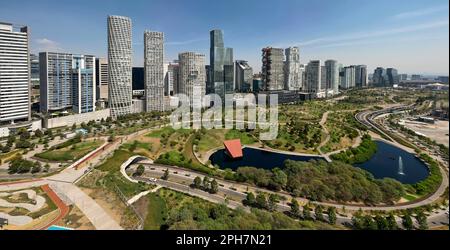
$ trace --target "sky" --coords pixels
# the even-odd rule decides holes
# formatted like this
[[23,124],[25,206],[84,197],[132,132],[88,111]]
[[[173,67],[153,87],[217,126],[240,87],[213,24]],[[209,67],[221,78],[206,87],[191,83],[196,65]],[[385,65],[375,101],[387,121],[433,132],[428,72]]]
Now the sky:
[[63,0],[21,0],[19,1],[3,1],[0,10],[0,21],[26,25],[31,28],[31,49],[33,53],[45,51],[59,51],[84,54],[92,54],[99,57],[107,57],[107,15],[129,16],[132,20],[133,34],[133,65],[143,66],[143,30],[162,31],[165,36],[165,61],[177,59],[179,52],[190,51],[206,54],[206,64],[209,64],[209,31],[213,29],[223,29],[225,46],[234,48],[234,60],[247,60],[257,73],[261,68],[261,49],[268,46],[284,48],[295,46],[299,46],[301,64],[316,59],[323,60],[334,59],[346,65],[359,64],[366,64],[371,73],[376,66],[398,68],[399,73],[416,73],[432,75],[449,75],[449,0],[266,0],[79,0],[75,1]]

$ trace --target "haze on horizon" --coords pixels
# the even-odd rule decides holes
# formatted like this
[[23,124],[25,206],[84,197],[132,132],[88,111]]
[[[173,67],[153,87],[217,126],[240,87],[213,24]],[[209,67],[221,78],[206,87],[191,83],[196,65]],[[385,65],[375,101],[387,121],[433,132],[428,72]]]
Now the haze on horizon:
[[61,51],[94,55],[105,58],[107,54],[107,38],[106,21],[107,15],[121,15],[131,17],[133,24],[133,34],[134,66],[143,66],[143,33],[145,29],[165,32],[165,61],[176,59],[179,52],[188,51],[201,52],[209,58],[209,30],[216,28],[222,29],[224,33],[225,46],[234,48],[234,59],[248,60],[256,73],[261,70],[261,49],[266,46],[279,47],[300,46],[301,62],[305,64],[312,59],[335,59],[344,65],[359,64],[367,64],[369,73],[377,66],[398,68],[399,73],[434,75],[449,75],[449,2],[445,0],[405,0],[391,1],[385,0],[371,1],[343,0],[339,1],[323,0],[316,1],[292,0],[271,1],[251,0],[242,1],[236,0],[219,1],[197,0],[188,1],[178,0],[167,1],[159,0],[145,1],[141,0],[125,1],[114,0],[106,1],[79,0],[75,2],[44,0],[38,1],[23,0],[3,2],[0,11],[0,21],[28,25],[31,29],[31,49],[34,54],[43,51]]

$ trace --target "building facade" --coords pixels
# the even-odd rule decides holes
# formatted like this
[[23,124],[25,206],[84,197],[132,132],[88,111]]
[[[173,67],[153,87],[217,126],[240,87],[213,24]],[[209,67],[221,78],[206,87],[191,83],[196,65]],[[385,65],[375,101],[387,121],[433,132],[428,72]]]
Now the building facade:
[[322,88],[321,80],[322,74],[321,69],[322,71],[321,65],[321,61],[319,60],[312,60],[307,64],[306,69],[306,91],[309,93],[313,93],[317,95],[318,94],[323,91]]
[[283,49],[279,48],[266,47],[262,49],[262,78],[264,86],[264,90],[269,90],[267,91],[276,90],[284,90],[284,84],[284,53]]
[[106,58],[97,58],[96,61],[96,83],[97,89],[96,100],[102,99],[103,100],[107,101],[108,99],[108,63]]
[[361,87],[367,87],[367,66],[365,65],[356,65],[355,68],[355,87],[363,88]]
[[326,78],[325,80],[327,85],[329,89],[333,90],[333,94],[335,95],[339,93],[339,71],[338,62],[335,60],[328,60],[326,61],[325,62]]
[[179,65],[178,61],[176,61],[168,64],[167,73],[165,80],[165,95],[168,96],[172,96],[179,92],[178,90],[179,86]]
[[399,84],[399,78],[397,69],[393,68],[387,68],[386,71],[388,85],[391,86],[398,84]]
[[210,30],[210,65],[209,80],[207,84],[207,93],[213,93],[217,94],[224,100],[225,94],[230,94],[234,93],[234,73],[233,48],[226,48],[224,45],[223,34],[222,30],[216,30]]
[[298,91],[302,89],[303,82],[302,81],[302,73],[300,65],[300,55],[299,48],[297,47],[290,47],[285,50],[285,52],[286,60],[284,65],[285,89],[287,90],[294,91]]
[[95,111],[96,85],[96,78],[95,57],[88,55],[76,55],[68,53],[44,52],[39,53],[40,69],[40,111],[45,114],[63,111],[71,111],[75,113],[85,113]]
[[355,86],[356,76],[356,67],[354,66],[347,66],[346,68],[345,66],[343,70],[344,74],[343,81],[341,84],[341,88],[346,89],[354,88],[356,85]]
[[246,93],[251,91],[253,86],[253,70],[251,66],[249,65],[247,61],[239,60],[238,59],[235,63],[235,87],[237,91]]
[[377,87],[382,87],[386,85],[387,84],[386,81],[387,78],[386,71],[385,69],[381,67],[377,67],[374,71],[372,78],[372,84]]
[[31,90],[30,75],[29,40],[29,29],[25,26],[18,26],[8,23],[0,22],[0,124],[4,124],[13,123],[19,121],[29,121],[31,117],[30,102],[30,94]]
[[112,117],[115,118],[122,115],[130,114],[132,111],[132,29],[131,19],[127,17],[117,16],[108,16],[108,71],[109,95],[108,99]]
[[145,92],[146,106],[145,110],[148,112],[153,111],[163,111],[164,109],[163,101],[164,95],[164,34],[161,32],[149,31],[145,31],[144,36],[144,60]]
[[[191,102],[198,100],[202,100],[206,93],[206,83],[205,60],[205,55],[192,52],[184,52],[179,54],[179,92],[188,96]],[[200,96],[194,95],[194,89],[198,89],[200,92]]]

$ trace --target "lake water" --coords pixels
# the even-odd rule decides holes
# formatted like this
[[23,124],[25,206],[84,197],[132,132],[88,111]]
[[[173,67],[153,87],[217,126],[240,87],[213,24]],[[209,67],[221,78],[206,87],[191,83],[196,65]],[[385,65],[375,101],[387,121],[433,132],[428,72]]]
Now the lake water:
[[[395,179],[406,184],[413,184],[423,180],[428,177],[429,173],[427,166],[413,154],[410,153],[392,145],[381,141],[376,141],[378,149],[369,161],[361,164],[355,164],[355,166],[366,170],[373,174],[375,178],[379,179],[387,177]],[[403,171],[399,170],[399,157],[401,157],[403,167]]]
[[235,170],[240,167],[244,167],[244,166],[260,168],[268,169],[272,169],[277,167],[282,168],[285,160],[304,161],[308,161],[314,159],[324,159],[318,156],[316,157],[304,156],[292,155],[251,148],[243,148],[243,158],[239,159],[232,159],[226,155],[224,149],[219,150],[212,154],[209,159],[213,165],[218,165],[222,169],[231,168],[229,169]]
[[[369,161],[361,164],[355,164],[355,166],[363,169],[373,174],[375,178],[380,179],[387,177],[395,179],[406,184],[414,184],[428,177],[429,173],[427,166],[412,154],[397,147],[381,141],[376,141],[378,149]],[[219,150],[212,154],[209,159],[213,165],[217,165],[222,169],[228,168],[234,170],[240,167],[253,167],[267,169],[272,169],[278,167],[282,168],[285,160],[304,161],[308,161],[314,159],[318,160],[323,158],[319,156],[301,156],[272,152],[259,149],[249,148],[243,148],[243,153],[244,157],[240,159],[232,159],[226,155],[224,149]],[[402,167],[402,171],[399,171],[399,157],[401,157]]]

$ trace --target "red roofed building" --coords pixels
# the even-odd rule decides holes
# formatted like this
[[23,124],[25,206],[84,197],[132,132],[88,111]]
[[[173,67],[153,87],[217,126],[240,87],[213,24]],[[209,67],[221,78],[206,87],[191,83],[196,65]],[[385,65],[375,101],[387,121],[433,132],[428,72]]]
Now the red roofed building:
[[242,145],[241,144],[240,139],[233,139],[235,140],[230,140],[224,141],[224,145],[226,150],[226,152],[230,157],[234,159],[243,157]]

